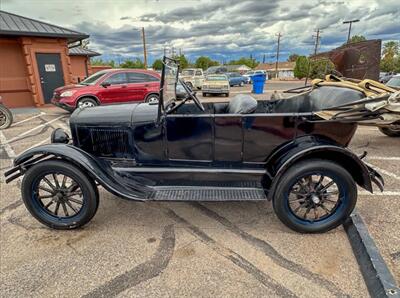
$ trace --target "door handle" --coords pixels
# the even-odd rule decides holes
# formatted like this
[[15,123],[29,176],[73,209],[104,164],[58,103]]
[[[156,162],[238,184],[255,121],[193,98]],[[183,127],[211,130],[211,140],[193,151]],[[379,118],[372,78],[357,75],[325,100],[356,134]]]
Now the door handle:
[[121,88],[127,88],[127,85],[121,85]]

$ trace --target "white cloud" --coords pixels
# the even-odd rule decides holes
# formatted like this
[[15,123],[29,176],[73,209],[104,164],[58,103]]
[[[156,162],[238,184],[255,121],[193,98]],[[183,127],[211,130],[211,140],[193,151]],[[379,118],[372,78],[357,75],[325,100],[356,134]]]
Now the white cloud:
[[232,58],[252,55],[258,59],[265,53],[273,53],[276,48],[276,32],[284,34],[281,41],[282,59],[286,57],[285,53],[295,53],[306,54],[311,52],[313,47],[312,35],[316,28],[322,29],[321,49],[328,49],[342,44],[347,36],[347,26],[342,24],[343,19],[358,18],[362,20],[353,26],[352,34],[361,34],[372,39],[380,38],[390,40],[400,40],[400,7],[397,0],[320,1],[310,0],[302,4],[293,0],[274,1],[256,0],[195,0],[191,1],[155,0],[130,1],[126,0],[103,1],[95,0],[23,0],[3,0],[1,9],[14,13],[71,28],[91,35],[91,47],[109,57],[140,57],[142,53],[139,27],[145,26],[150,57],[154,59],[162,54],[164,46],[180,48],[191,58],[204,54],[217,58],[226,57]]

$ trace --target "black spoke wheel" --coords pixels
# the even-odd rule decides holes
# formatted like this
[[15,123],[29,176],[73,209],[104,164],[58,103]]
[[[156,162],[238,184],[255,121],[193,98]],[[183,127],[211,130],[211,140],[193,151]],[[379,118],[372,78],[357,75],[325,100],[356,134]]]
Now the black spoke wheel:
[[93,217],[97,210],[98,204],[98,194],[97,189],[93,181],[88,177],[81,170],[66,162],[58,160],[48,160],[35,165],[26,172],[22,184],[22,197],[27,208],[34,217],[47,226],[58,229],[70,229],[79,227],[87,223]]
[[0,129],[5,129],[11,126],[13,120],[13,116],[10,110],[1,104],[0,105]]
[[341,224],[350,214],[354,208],[357,198],[357,189],[354,181],[351,175],[342,167],[332,162],[318,159],[314,159],[297,163],[284,173],[279,180],[274,193],[274,208],[277,215],[282,222],[290,228],[298,232],[307,233],[324,232],[334,228]]

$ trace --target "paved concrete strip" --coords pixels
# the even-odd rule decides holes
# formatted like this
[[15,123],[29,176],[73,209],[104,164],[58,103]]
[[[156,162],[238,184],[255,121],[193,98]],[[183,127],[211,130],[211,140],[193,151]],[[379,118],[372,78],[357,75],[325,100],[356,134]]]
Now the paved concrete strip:
[[368,165],[377,171],[384,174],[397,180],[400,180],[400,176],[397,175],[388,171],[378,167],[369,163],[365,162]]
[[344,225],[347,234],[355,256],[358,262],[361,271],[371,297],[400,297],[400,289],[396,286],[396,282],[369,233],[367,228],[359,213],[355,210],[351,216]]
[[3,133],[0,130],[0,143],[3,147],[7,154],[10,159],[14,159],[16,156],[15,152],[14,151],[10,145],[9,145],[7,140]]
[[14,127],[20,124],[36,118],[37,118],[46,114],[45,112],[41,112],[41,113],[36,115],[20,121],[18,122],[13,123],[11,127]]
[[149,260],[118,276],[101,285],[85,295],[81,298],[115,297],[120,293],[141,283],[151,279],[161,274],[167,267],[173,255],[175,244],[175,232],[173,224],[165,227],[158,247],[154,255]]
[[66,116],[64,115],[61,116],[56,118],[52,120],[45,123],[39,125],[13,138],[9,140],[4,144],[8,144],[15,141],[28,134],[38,129],[49,125],[54,122],[59,120],[64,117]]

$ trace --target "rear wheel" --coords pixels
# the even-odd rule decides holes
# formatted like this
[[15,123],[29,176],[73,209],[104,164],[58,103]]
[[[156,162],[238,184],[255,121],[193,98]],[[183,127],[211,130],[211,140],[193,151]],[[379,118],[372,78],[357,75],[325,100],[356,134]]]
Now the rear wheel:
[[229,97],[229,93],[225,93],[224,95],[225,97]]
[[146,98],[145,102],[150,103],[158,103],[159,101],[159,96],[156,94],[151,94]]
[[400,124],[398,125],[393,125],[393,127],[379,127],[379,130],[384,134],[390,137],[400,137]]
[[13,120],[13,116],[10,110],[4,106],[2,105],[0,105],[0,129],[5,129],[11,126]]
[[202,94],[203,97],[207,97],[208,94],[204,92]]
[[98,208],[98,192],[95,183],[84,173],[76,167],[64,161],[56,160],[48,160],[35,165],[27,171],[22,182],[21,188],[23,201],[29,212],[41,223],[55,229],[73,229],[82,226],[91,220]]
[[328,231],[340,225],[351,213],[355,206],[357,198],[357,189],[354,181],[351,175],[342,167],[332,162],[323,160],[314,159],[300,162],[291,167],[280,179],[274,193],[273,202],[274,209],[278,217],[286,226],[295,231],[302,233],[319,233]]
[[85,97],[79,100],[77,105],[79,108],[83,108],[94,107],[98,105],[97,101],[93,99],[88,97]]

